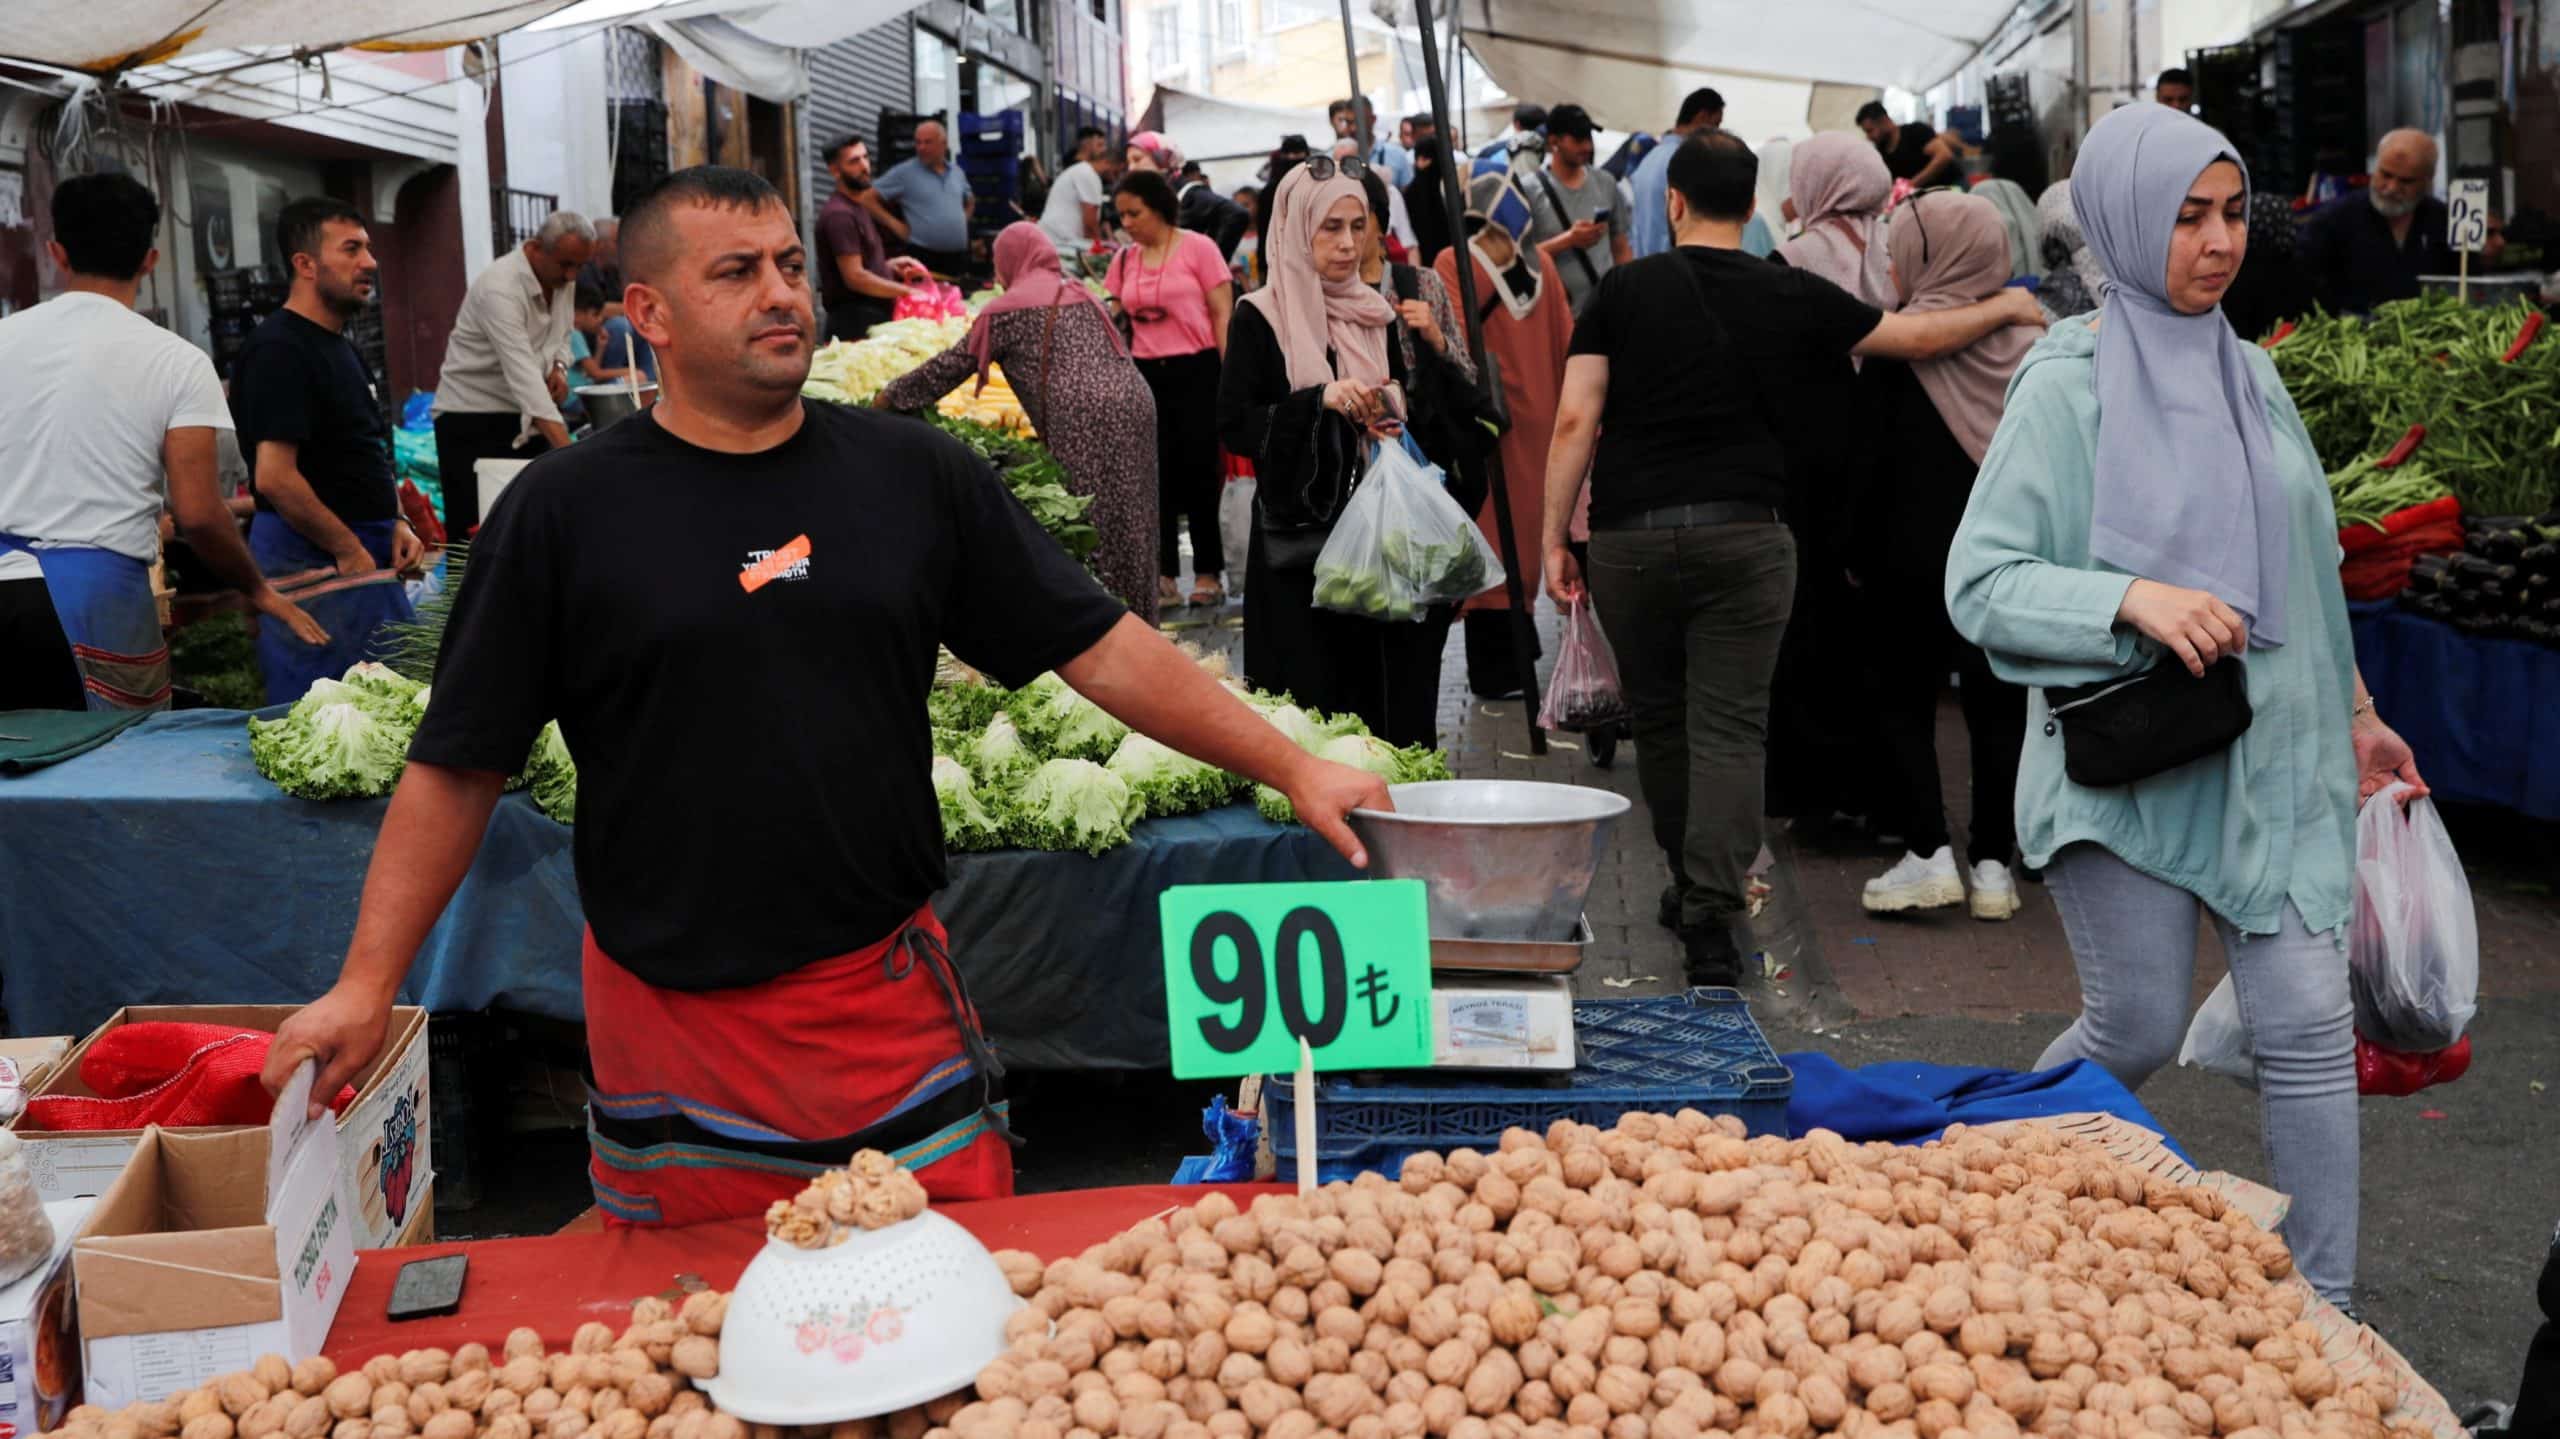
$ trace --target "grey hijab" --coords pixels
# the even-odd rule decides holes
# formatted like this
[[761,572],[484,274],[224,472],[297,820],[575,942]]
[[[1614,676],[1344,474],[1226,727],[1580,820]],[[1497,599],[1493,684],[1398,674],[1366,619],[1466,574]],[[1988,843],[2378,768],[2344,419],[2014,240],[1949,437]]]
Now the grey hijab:
[[2248,618],[2252,648],[2285,642],[2290,526],[2264,400],[2248,362],[2247,349],[2216,309],[2196,316],[2177,313],[2165,294],[2168,258],[2177,216],[2192,183],[2210,163],[2240,160],[2225,136],[2184,113],[2147,101],[2118,109],[2091,128],[2075,165],[2070,196],[2080,227],[2109,281],[2096,343],[2095,382],[2100,410],[2091,545],[2093,556],[2139,577],[2212,593]]

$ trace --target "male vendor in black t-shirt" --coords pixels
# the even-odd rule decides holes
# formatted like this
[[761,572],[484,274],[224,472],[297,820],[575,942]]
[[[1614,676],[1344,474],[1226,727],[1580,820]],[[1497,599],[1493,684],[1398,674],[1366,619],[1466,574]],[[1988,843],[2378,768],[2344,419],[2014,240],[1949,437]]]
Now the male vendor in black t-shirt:
[[929,898],[946,876],[925,706],[938,644],[1014,686],[1052,669],[1107,711],[1174,748],[1286,791],[1304,819],[1358,865],[1366,861],[1343,816],[1389,802],[1376,777],[1310,757],[1098,588],[963,446],[913,419],[801,400],[816,328],[803,248],[788,208],[768,182],[739,169],[700,166],[671,176],[621,217],[628,317],[659,355],[665,397],[644,415],[533,463],[486,517],[443,644],[431,703],[381,833],[338,984],[282,1027],[265,1075],[272,1088],[316,1057],[319,1095],[331,1094],[379,1053],[394,995],[428,930],[469,868],[492,808],[546,721],[556,717],[579,769],[575,864],[588,923],[582,973],[594,1078],[591,1172],[600,1208],[624,1222],[678,1224],[756,1213],[860,1147],[894,1152],[947,1199],[1010,1193],[1012,1172],[995,1065],[951,967]]
[[[1751,257],[1740,246],[1755,205],[1757,159],[1737,136],[1707,128],[1683,140],[1668,163],[1665,203],[1675,248],[1608,272],[1579,313],[1548,459],[1544,504],[1547,590],[1563,606],[1589,593],[1617,659],[1635,727],[1640,782],[1673,878],[1662,899],[1661,922],[1683,934],[1691,983],[1728,986],[1739,980],[1746,869],[1760,847],[1770,690],[1793,602],[1798,553],[1782,515],[1801,484],[1810,502],[1839,504],[1841,475],[1791,473],[1785,440],[1801,422],[1789,400],[1854,355],[1930,360],[1964,348],[2005,324],[2042,324],[2034,299],[2017,289],[1959,309],[1886,315],[1818,275]],[[1590,475],[1588,568],[1569,549],[1566,536],[1586,474]]]

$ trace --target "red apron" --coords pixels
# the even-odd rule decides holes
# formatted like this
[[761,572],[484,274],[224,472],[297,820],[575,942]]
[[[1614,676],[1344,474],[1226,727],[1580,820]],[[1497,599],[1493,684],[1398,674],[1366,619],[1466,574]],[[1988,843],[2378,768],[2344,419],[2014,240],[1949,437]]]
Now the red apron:
[[583,946],[583,979],[592,1069],[590,1096],[591,1178],[599,1206],[613,1223],[679,1225],[758,1214],[863,1148],[883,1149],[916,1174],[936,1201],[979,1199],[1012,1195],[1013,1175],[1001,1073],[947,955],[947,934],[928,906],[878,944],[809,965],[759,985],[708,991],[677,991],[650,986],[603,954],[590,931]]

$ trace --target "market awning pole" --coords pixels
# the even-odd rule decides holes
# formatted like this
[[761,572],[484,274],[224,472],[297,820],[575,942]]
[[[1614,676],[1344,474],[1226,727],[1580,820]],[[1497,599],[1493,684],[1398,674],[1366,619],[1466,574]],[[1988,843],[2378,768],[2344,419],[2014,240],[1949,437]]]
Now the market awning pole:
[[[1542,702],[1535,667],[1537,644],[1531,607],[1535,597],[1526,593],[1518,561],[1522,554],[1508,501],[1505,469],[1497,455],[1487,461],[1491,503],[1503,556],[1514,665],[1523,688],[1530,753],[1541,756],[1548,752],[1545,737],[1537,721]],[[1490,378],[1484,330],[1486,324],[1478,304],[1473,257],[1464,233],[1465,195],[1454,150],[1443,140],[1444,163],[1437,164],[1451,236],[1459,252],[1453,264],[1459,287],[1460,314],[1479,379]],[[1437,131],[1443,138],[1456,135],[1447,99],[1445,79],[1434,38],[1432,10],[1434,0],[1417,0],[1416,14],[1430,100]],[[1464,0],[1452,0],[1453,15]]]
[[1354,136],[1359,146],[1359,155],[1365,161],[1371,152],[1371,133],[1370,118],[1358,66],[1350,0],[1340,0],[1340,5],[1349,87],[1349,96],[1354,116]]

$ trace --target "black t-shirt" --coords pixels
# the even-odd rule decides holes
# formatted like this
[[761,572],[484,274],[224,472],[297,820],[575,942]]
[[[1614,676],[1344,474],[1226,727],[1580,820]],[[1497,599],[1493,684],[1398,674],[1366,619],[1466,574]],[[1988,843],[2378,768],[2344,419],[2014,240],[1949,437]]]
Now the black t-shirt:
[[480,771],[516,772],[544,722],[557,717],[580,774],[573,856],[586,915],[602,950],[648,983],[684,991],[750,985],[883,939],[946,881],[925,704],[939,645],[1016,686],[1083,653],[1125,615],[963,446],[914,419],[811,402],[800,430],[776,448],[746,456],[702,450],[673,437],[646,414],[537,460],[509,487],[480,530],[439,657],[430,707],[410,750],[414,760]]
[[[259,444],[268,440],[297,446],[297,468],[319,499],[342,523],[395,519],[399,513],[390,428],[361,357],[345,336],[281,308],[258,325],[234,362],[230,400],[237,437],[254,479]],[[273,511],[265,495],[258,494],[257,508]]]
[[1791,386],[1845,355],[1877,326],[1882,314],[1819,276],[1728,250],[1683,246],[1609,271],[1584,307],[1574,329],[1571,354],[1604,356],[1610,361],[1609,384],[1594,469],[1591,520],[1597,529],[1654,508],[1715,500],[1784,506],[1788,494],[1784,395]]
[[1939,132],[1927,125],[1915,122],[1901,125],[1892,148],[1882,150],[1890,175],[1898,180],[1915,178],[1927,165],[1930,157],[1927,151]]

